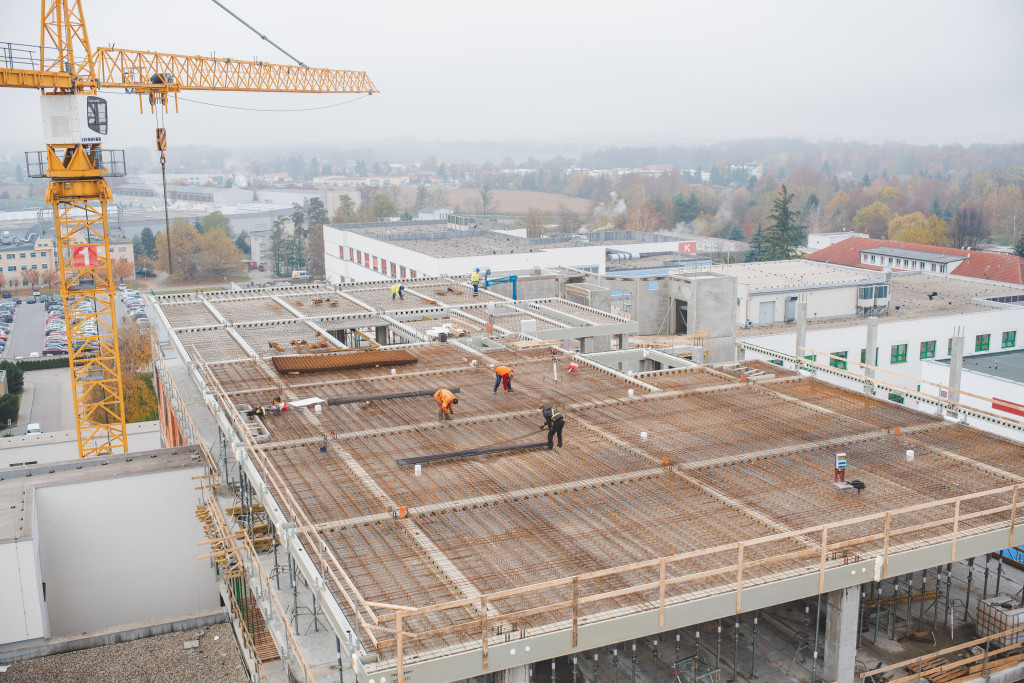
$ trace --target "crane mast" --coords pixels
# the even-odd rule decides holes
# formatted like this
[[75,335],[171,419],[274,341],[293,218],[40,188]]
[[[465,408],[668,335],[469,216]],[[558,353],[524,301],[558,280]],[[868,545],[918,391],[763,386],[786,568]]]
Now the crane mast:
[[[126,174],[122,151],[103,149],[102,140],[108,129],[106,102],[97,94],[101,88],[120,88],[147,99],[152,106],[168,107],[168,98],[183,90],[318,93],[378,93],[365,72],[325,69],[222,58],[209,58],[107,48],[91,49],[80,0],[41,0],[41,27],[38,57],[28,45],[25,59],[0,61],[0,86],[40,89],[46,150],[25,153],[29,177],[50,179],[46,197],[54,213],[56,247],[66,319],[69,359],[80,457],[128,451],[115,303],[116,287],[112,273],[107,208],[113,197],[106,179]],[[156,136],[162,156],[167,143],[162,127]]]

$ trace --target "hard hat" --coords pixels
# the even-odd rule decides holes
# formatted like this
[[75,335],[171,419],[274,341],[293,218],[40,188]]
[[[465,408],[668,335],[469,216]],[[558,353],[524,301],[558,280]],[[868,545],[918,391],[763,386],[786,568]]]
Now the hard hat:
[[481,269],[477,268],[476,267],[475,272],[479,272],[480,270]]
[[453,400],[453,404],[457,404],[459,403],[459,399],[458,397],[454,397]]

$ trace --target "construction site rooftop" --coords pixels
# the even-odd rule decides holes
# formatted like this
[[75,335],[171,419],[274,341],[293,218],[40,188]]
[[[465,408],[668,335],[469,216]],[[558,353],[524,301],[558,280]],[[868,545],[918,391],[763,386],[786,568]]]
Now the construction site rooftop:
[[[1019,383],[1024,384],[1024,348],[1014,350],[982,354],[965,355],[963,359],[963,369],[984,374]],[[941,359],[936,362],[949,366],[949,359]]]
[[837,266],[798,259],[794,260],[715,265],[707,268],[713,271],[735,276],[739,285],[748,285],[752,291],[786,288],[813,289],[843,285],[856,286],[861,284],[881,282],[884,276],[878,272]]
[[[896,552],[909,552],[1004,527],[1014,487],[1024,481],[1024,445],[759,362],[717,369],[702,367],[625,375],[577,355],[530,345],[484,348],[460,342],[287,354],[288,364],[269,362],[264,353],[210,363],[208,345],[183,343],[200,376],[246,446],[258,473],[301,538],[331,563],[324,579],[349,623],[355,625],[368,652],[366,671],[378,673],[473,652],[486,663],[490,645],[560,633],[576,635],[576,628],[637,615],[666,615],[738,589],[747,594],[797,576],[824,582],[829,573]],[[564,445],[549,451],[538,427],[544,405],[556,407],[566,418]],[[459,391],[454,420],[440,421],[432,393],[443,387]],[[867,488],[838,487],[833,479],[837,451],[846,453],[847,475]],[[248,417],[246,407],[270,404],[275,397],[297,404],[289,410]],[[495,366],[515,369],[512,391],[493,391]],[[201,303],[219,310],[223,302],[209,296]],[[405,465],[409,458],[426,458],[420,469]]]

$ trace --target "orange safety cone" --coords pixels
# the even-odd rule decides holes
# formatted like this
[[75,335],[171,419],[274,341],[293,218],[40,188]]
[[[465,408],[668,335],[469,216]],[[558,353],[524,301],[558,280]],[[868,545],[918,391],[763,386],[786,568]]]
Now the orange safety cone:
[[397,515],[398,519],[405,519],[407,516],[407,508],[403,506],[398,508]]

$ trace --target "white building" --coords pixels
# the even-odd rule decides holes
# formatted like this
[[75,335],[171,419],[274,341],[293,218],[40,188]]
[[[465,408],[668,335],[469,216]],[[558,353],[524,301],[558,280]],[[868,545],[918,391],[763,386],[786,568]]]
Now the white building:
[[[877,366],[876,378],[910,390],[928,393],[921,379],[934,378],[943,371],[932,367],[932,361],[945,361],[945,375],[939,382],[946,385],[949,378],[948,364],[952,349],[952,339],[960,333],[965,337],[965,354],[1012,350],[1024,347],[1024,306],[998,301],[1014,294],[1024,294],[1024,287],[980,282],[968,278],[946,277],[920,273],[893,274],[890,284],[892,302],[888,314],[878,316],[877,343],[872,353],[868,352],[868,320],[862,319],[813,320],[809,309],[805,349],[797,354],[797,325],[786,325],[762,331],[754,328],[742,332],[740,341],[746,344],[744,358],[773,360],[772,352],[804,357],[838,369],[862,373],[861,363]],[[861,390],[860,386],[826,374],[822,379]]]
[[868,238],[870,236],[865,233],[858,233],[850,231],[838,232],[808,234],[808,249],[815,250],[827,247],[852,237]]
[[884,311],[889,302],[888,285],[885,274],[800,260],[757,262],[713,266],[714,271],[737,277],[736,323],[739,328],[795,321],[796,315],[796,303],[802,295],[808,303],[808,319],[813,320],[875,314]]
[[594,233],[583,235],[560,235],[547,238],[530,239],[490,230],[456,227],[434,220],[396,223],[328,226],[324,230],[326,275],[329,282],[374,281],[444,275],[465,275],[478,268],[496,273],[534,268],[574,267],[604,274],[607,248],[638,254],[683,250],[680,241],[653,234],[626,231],[614,233]]

